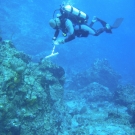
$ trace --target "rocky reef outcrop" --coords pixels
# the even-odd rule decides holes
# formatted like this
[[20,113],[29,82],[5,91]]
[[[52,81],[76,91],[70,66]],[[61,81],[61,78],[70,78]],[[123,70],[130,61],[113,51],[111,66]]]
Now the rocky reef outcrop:
[[131,116],[129,120],[130,124],[134,125],[135,127],[135,86],[130,84],[126,84],[128,85],[119,85],[117,89],[117,92],[116,90],[114,95],[115,103],[122,106],[126,106],[127,107],[127,111],[130,116]]
[[50,61],[45,60],[39,63],[33,63],[30,57],[22,52],[18,52],[11,41],[2,41],[0,44],[0,135],[25,135],[23,134],[31,135],[42,135],[57,134],[62,119],[63,107],[63,87],[65,78],[64,77],[64,72],[63,68],[51,63]]
[[118,73],[114,71],[112,67],[110,65],[107,59],[96,59],[95,61],[89,69],[83,72],[82,72],[72,75],[71,81],[68,83],[67,88],[77,89],[75,90],[81,89],[90,84],[91,83],[96,82],[104,86],[110,88],[108,89],[114,90],[116,89],[119,83],[119,81],[121,77]]
[[134,128],[135,124],[135,101],[134,103],[135,95],[135,86],[129,84],[123,85],[119,83],[120,75],[115,72],[111,67],[106,59],[97,59],[89,69],[83,72],[78,73],[71,76],[65,80],[65,72],[63,68],[45,59],[41,60],[38,64],[31,61],[31,57],[22,52],[17,51],[12,42],[8,41],[2,41],[0,44],[0,114],[0,135],[71,135],[87,135],[91,134],[95,135],[104,134],[119,134],[123,135],[130,134],[135,134]]
[[[113,105],[113,107],[112,108],[108,110],[107,108],[105,109],[107,114],[105,120],[110,120],[119,119],[128,125],[132,125],[134,128],[135,124],[135,86],[130,84],[121,84],[120,82],[121,76],[116,72],[113,69],[110,65],[107,59],[97,59],[88,70],[75,74],[73,74],[71,78],[67,81],[66,90],[67,88],[67,93],[66,97],[69,102],[73,99],[77,99],[77,97],[75,97],[75,94],[79,96],[79,98],[83,100],[93,109],[93,105],[97,106],[96,105],[97,102],[98,106],[96,109],[101,107],[109,106]],[[79,111],[79,114],[81,109],[76,111],[76,110],[71,112],[72,115],[78,114]],[[68,92],[70,89],[74,91],[70,91],[71,93]],[[126,118],[127,121],[123,120]]]

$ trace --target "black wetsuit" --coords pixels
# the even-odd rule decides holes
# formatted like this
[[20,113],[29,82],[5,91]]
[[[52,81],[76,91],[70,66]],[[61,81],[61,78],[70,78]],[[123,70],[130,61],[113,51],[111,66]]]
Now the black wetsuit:
[[57,38],[59,34],[59,32],[60,30],[68,36],[63,40],[66,42],[68,42],[76,38],[75,37],[75,36],[80,37],[86,37],[90,34],[94,36],[98,36],[100,34],[105,31],[105,28],[102,28],[98,30],[97,31],[92,28],[92,25],[88,26],[87,24],[76,25],[72,25],[74,24],[68,19],[63,19],[65,20],[61,20],[61,24],[60,28],[55,28],[56,30],[54,36],[55,37]]

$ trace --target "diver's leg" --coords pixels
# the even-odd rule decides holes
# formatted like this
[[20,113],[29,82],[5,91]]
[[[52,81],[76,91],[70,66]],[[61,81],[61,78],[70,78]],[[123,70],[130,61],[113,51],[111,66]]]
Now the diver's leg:
[[[93,35],[93,36],[97,36],[100,35],[101,33],[105,32],[108,30],[105,26],[104,28],[101,28],[97,30],[94,29],[86,25],[80,25],[80,26],[77,26],[75,28],[76,31],[80,31],[78,32],[80,36],[81,35],[82,36],[83,34],[88,32],[88,34]],[[77,36],[77,33],[76,33]],[[80,32],[80,33],[79,32]]]
[[96,31],[92,28],[86,25],[81,25],[80,29],[84,31],[88,31],[89,34],[94,35],[96,34]]
[[96,33],[95,32],[94,36],[98,36],[105,31],[106,31],[106,28],[101,28],[95,31]]
[[107,23],[104,21],[100,19],[95,16],[93,16],[93,18],[90,24],[90,28],[91,27],[93,26],[95,22],[99,21],[102,25],[104,27],[105,27]]
[[106,24],[108,24],[104,21],[98,18],[97,17],[97,21],[98,21],[103,25],[101,26],[106,27]]
[[96,29],[96,34],[93,36],[97,36],[104,32],[109,33],[111,34],[112,32],[111,28],[112,29],[110,25],[108,24],[106,24],[106,26],[97,30]]
[[109,24],[102,20],[98,18],[97,17],[97,21],[101,23],[104,28],[107,28],[104,30],[108,33],[112,33],[111,29],[113,28],[109,25]]
[[92,28],[89,28],[89,34],[93,35],[94,36],[98,36],[104,32],[106,32],[108,30],[105,26],[104,28],[99,28],[101,29],[96,30]]
[[[102,31],[106,31],[108,33],[112,33],[111,29],[113,28],[109,25],[109,24],[104,21],[100,19],[95,16],[94,16],[89,26],[89,27],[93,29],[92,27],[94,24],[94,23],[98,21],[99,22],[102,24],[103,28],[102,28],[96,31],[98,31],[97,34],[98,32],[97,36],[98,35],[100,34],[98,33],[102,33]],[[105,28],[107,29],[104,29]]]
[[108,29],[105,27],[101,28],[97,30],[94,29],[86,25],[81,25],[80,29],[84,31],[88,31],[90,35],[97,36],[104,32],[106,32]]
[[85,36],[85,37],[89,35],[89,34],[94,35],[96,34],[96,31],[92,28],[91,28],[87,25],[77,25],[74,27],[75,33],[75,34],[77,37],[81,37]]

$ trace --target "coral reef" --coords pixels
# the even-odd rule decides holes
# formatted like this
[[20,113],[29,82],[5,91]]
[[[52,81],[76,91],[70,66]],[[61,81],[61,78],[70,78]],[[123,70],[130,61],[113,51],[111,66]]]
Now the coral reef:
[[121,77],[120,75],[113,70],[109,64],[108,60],[106,59],[96,59],[92,66],[87,70],[83,72],[75,74],[71,79],[72,81],[71,80],[67,87],[68,88],[80,89],[83,88],[89,84],[93,82],[96,82],[107,87],[112,90],[115,90],[117,88],[119,81]]
[[22,52],[17,51],[12,42],[7,40],[0,43],[0,82],[0,134],[3,135],[7,134],[10,135],[25,135],[23,134],[32,135],[37,135],[54,134],[58,132],[56,127],[57,123],[62,120],[63,106],[63,91],[64,93],[63,87],[65,78],[64,77],[64,71],[62,67],[57,66],[49,61],[45,61],[41,63],[33,63],[30,57]]
[[0,105],[0,134],[3,135],[73,135],[102,135],[100,134],[122,135],[135,134],[134,125],[135,127],[135,86],[129,84],[127,85],[120,85],[119,82],[120,77],[110,66],[107,60],[105,59],[100,60],[98,59],[94,62],[91,68],[83,72],[74,75],[65,82],[65,72],[63,68],[45,59],[44,59],[38,63],[31,62],[31,57],[27,55],[22,52],[18,52],[11,41],[2,41],[0,44]]
[[118,86],[117,91],[115,91],[114,98],[115,103],[123,106],[127,106],[127,111],[130,115],[131,116],[130,120],[129,120],[131,124],[135,126],[135,86],[131,85],[132,84],[129,84],[125,85],[124,86],[122,85]]
[[135,134],[134,125],[135,127],[135,99],[135,86],[129,85],[131,84],[124,85],[120,84],[120,82],[121,76],[114,71],[110,66],[107,60],[105,59],[97,59],[93,64],[91,68],[85,71],[80,73],[74,74],[67,80],[65,95],[66,105],[66,111],[70,113],[66,114],[67,119],[65,119],[67,124],[67,127],[64,127],[65,131],[64,134],[73,134],[73,135],[77,134],[81,135],[83,134],[102,135],[100,134],[107,135],[105,134],[118,135]]
[[92,82],[94,83],[91,83],[82,89],[80,89],[82,90],[78,92],[81,92],[86,101],[90,102],[93,101],[91,102],[98,101],[110,101],[112,98],[112,93],[109,89],[109,88],[102,85],[96,82]]

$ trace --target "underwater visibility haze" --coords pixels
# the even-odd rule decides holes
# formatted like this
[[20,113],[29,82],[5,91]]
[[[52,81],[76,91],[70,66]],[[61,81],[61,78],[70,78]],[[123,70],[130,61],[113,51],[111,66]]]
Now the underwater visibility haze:
[[[0,85],[0,134],[3,135],[64,135],[135,135],[135,39],[134,35],[135,29],[135,1],[133,0],[64,0],[45,0],[47,1],[39,0],[11,0],[1,0],[0,3]],[[107,33],[105,32],[98,36],[89,35],[88,37],[79,38],[77,37],[72,41],[53,47],[52,40],[55,31],[49,26],[49,20],[53,18],[53,14],[55,15],[60,12],[58,10],[62,4],[69,4],[85,13],[89,16],[88,23],[89,25],[94,15],[111,25],[114,23],[117,18],[123,18],[123,21],[119,27],[115,29],[112,29],[112,33]],[[60,54],[45,60],[45,57],[51,54],[53,49]],[[93,26],[97,29],[102,26],[98,23]],[[60,33],[58,38],[63,39],[62,33]]]

